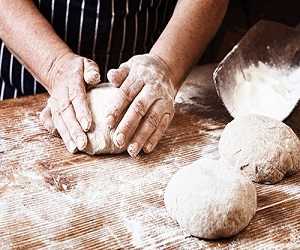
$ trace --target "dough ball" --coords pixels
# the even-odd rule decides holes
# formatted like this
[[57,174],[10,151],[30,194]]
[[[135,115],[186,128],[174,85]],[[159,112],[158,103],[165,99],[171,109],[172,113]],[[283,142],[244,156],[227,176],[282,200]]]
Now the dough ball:
[[84,151],[85,152],[92,155],[97,154],[108,154],[106,153],[115,154],[120,153],[125,151],[128,145],[126,145],[121,149],[115,146],[113,142],[112,137],[114,130],[109,129],[106,123],[106,117],[108,113],[108,108],[115,104],[113,102],[117,98],[119,93],[119,89],[111,86],[108,84],[102,84],[98,87],[90,90],[87,94],[87,96],[93,119],[93,123],[90,130],[87,134],[88,140],[88,144]]
[[257,202],[255,185],[247,178],[241,175],[239,171],[232,171],[220,161],[206,159],[202,159],[189,166],[180,169],[171,179],[167,186],[164,197],[165,205],[168,212],[171,217],[178,222],[183,229],[192,235],[200,238],[213,239],[228,237],[235,235],[247,226],[256,212]]
[[235,119],[226,126],[219,142],[219,150],[221,157],[228,161],[230,165],[240,170],[252,180],[259,183],[275,183],[283,179],[285,175],[290,175],[296,173],[300,168],[300,143],[298,138],[291,128],[279,121],[260,115],[250,115],[239,117]]

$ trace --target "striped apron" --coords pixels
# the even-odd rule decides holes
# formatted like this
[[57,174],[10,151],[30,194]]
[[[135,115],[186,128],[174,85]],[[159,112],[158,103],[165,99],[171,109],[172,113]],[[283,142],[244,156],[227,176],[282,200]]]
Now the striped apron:
[[[173,12],[177,0],[35,0],[34,2],[44,16],[52,25],[56,32],[68,45],[75,53],[95,60],[100,66],[102,81],[106,81],[106,73],[110,68],[114,68],[134,55],[148,52],[166,25]],[[7,49],[4,43],[0,39],[0,100],[44,92],[45,90]]]

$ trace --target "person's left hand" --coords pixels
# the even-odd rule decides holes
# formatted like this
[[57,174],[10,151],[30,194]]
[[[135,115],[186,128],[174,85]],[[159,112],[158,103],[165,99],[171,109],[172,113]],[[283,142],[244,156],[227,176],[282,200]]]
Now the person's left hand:
[[147,54],[134,56],[126,62],[120,65],[119,69],[111,69],[107,76],[109,81],[115,86],[120,88],[120,96],[108,114],[107,119],[108,125],[111,129],[117,127],[113,136],[114,143],[120,148],[129,143],[127,150],[129,154],[133,157],[137,156],[141,149],[146,153],[152,152],[168,127],[174,115],[174,100],[176,92],[172,81],[173,76],[166,63],[160,57]]

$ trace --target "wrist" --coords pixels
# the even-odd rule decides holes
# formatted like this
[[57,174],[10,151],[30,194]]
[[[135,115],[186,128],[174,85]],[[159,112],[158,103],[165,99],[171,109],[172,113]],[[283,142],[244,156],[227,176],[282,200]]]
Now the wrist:
[[168,75],[173,88],[174,88],[175,92],[176,94],[181,86],[183,75],[182,76],[179,74],[178,73],[179,70],[175,70],[174,67],[171,66],[171,63],[161,55],[158,54],[151,50],[149,54],[161,64],[165,68]]
[[56,76],[61,72],[65,63],[70,57],[74,57],[75,55],[71,50],[67,49],[64,49],[48,57],[42,68],[43,68],[43,74],[44,84],[49,94],[51,94],[55,80]]

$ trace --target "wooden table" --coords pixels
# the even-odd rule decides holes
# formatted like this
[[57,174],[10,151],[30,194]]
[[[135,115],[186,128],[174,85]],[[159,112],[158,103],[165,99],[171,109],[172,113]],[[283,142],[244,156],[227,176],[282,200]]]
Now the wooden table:
[[[204,156],[214,158],[218,157],[217,144],[224,125],[231,120],[215,93],[211,78],[212,67],[203,67],[194,71],[177,97],[176,116],[170,128],[155,152],[150,155],[143,155],[136,159],[132,159],[126,154],[111,156],[90,156],[80,153],[73,155],[68,153],[59,138],[51,136],[44,130],[39,122],[37,114],[45,104],[46,95],[11,100],[0,102],[0,249],[133,249],[204,249],[211,248],[234,249],[293,249],[300,248],[300,193],[299,174],[289,178],[275,185],[257,185],[258,193],[258,212],[247,228],[234,238],[220,241],[206,241],[186,235],[168,216],[164,207],[163,196],[166,183],[178,169]],[[299,134],[300,114],[294,114],[289,122]]]

